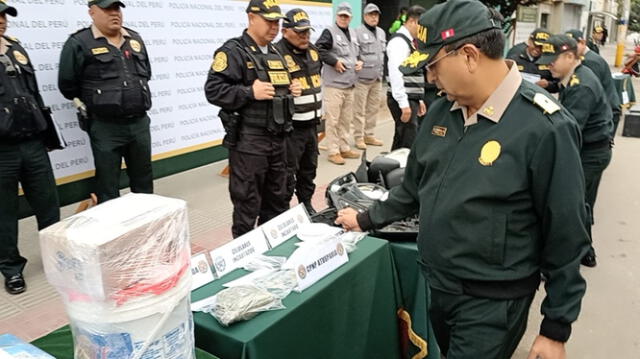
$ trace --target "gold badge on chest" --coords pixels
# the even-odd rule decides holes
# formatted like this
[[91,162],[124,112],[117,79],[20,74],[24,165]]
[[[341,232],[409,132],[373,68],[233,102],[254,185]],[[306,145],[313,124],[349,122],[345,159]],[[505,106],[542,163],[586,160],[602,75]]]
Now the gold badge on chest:
[[269,79],[270,77],[270,82],[274,85],[288,85],[290,82],[288,73],[285,71],[268,71]]
[[480,164],[484,166],[492,166],[495,161],[499,158],[501,151],[501,147],[500,143],[494,140],[491,140],[484,144],[481,150],[480,156],[478,160],[479,160]]
[[27,65],[28,63],[29,62],[27,57],[19,51],[18,50],[14,50],[13,53],[13,55],[17,62],[18,62],[23,65]]
[[432,132],[431,130],[432,135],[434,135],[440,137],[444,137],[446,136],[447,128],[442,126],[437,126],[437,125],[432,127]]
[[106,53],[110,52],[108,51],[110,50],[106,47],[100,47],[96,48],[92,48],[91,51],[93,55],[98,55]]
[[129,43],[132,49],[136,52],[140,52],[141,50],[141,44],[136,40],[133,39],[129,41]]
[[295,72],[300,70],[300,68],[291,55],[285,55],[284,57],[288,68],[289,70],[289,72]]
[[311,59],[315,62],[317,62],[319,58],[317,51],[313,50],[315,49],[310,49],[309,51]]
[[270,69],[275,69],[277,70],[284,69],[284,65],[281,61],[277,60],[269,60],[268,59],[267,64]]

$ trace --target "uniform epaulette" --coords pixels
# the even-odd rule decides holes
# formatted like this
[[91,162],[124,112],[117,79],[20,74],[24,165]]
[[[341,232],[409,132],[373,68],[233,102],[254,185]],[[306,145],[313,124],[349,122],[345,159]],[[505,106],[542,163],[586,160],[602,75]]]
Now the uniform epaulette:
[[127,27],[124,27],[123,25],[123,29],[124,29],[131,34],[133,34],[139,36],[139,33],[138,32]]
[[575,86],[581,83],[580,82],[580,81],[576,74],[573,74],[569,82],[569,86]]
[[545,115],[552,114],[560,110],[562,108],[558,104],[551,99],[548,95],[541,92],[538,92],[533,89],[524,88],[521,94],[528,100],[542,110]]
[[86,27],[84,28],[78,29],[78,30],[74,32],[69,36],[74,36],[84,31],[90,30],[90,27]]
[[9,40],[16,43],[20,44],[20,40],[15,37],[6,35],[4,37]]

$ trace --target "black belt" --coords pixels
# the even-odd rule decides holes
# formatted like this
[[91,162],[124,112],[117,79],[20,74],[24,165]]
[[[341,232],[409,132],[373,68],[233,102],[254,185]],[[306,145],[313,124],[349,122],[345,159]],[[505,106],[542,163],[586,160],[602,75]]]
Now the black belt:
[[267,130],[266,128],[249,126],[244,125],[240,127],[239,133],[244,134],[252,135],[265,136],[272,136],[283,137],[286,133],[282,131],[278,133],[273,133]]
[[582,150],[591,150],[607,148],[611,148],[611,142],[610,138],[605,140],[588,143],[584,143],[582,147]]
[[126,115],[122,116],[106,117],[94,114],[93,113],[92,118],[100,121],[114,123],[123,124],[130,123],[132,120],[139,119],[145,116],[145,113],[138,113],[136,114]]
[[537,271],[528,277],[514,280],[494,281],[466,280],[461,280],[464,294],[471,295],[469,296],[496,299],[515,299],[534,293],[537,289],[541,280],[540,273]]

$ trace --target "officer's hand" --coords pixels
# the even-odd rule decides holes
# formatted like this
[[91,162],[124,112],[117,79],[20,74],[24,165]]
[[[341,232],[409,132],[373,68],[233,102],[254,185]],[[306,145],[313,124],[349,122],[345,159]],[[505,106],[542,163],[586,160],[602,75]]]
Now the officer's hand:
[[412,112],[410,107],[403,107],[405,108],[401,108],[402,112],[400,120],[404,123],[408,123],[410,121]]
[[552,340],[548,338],[541,335],[538,335],[533,344],[531,350],[527,359],[566,359],[566,353],[564,343]]
[[422,101],[420,101],[419,104],[419,110],[417,114],[419,116],[424,116],[426,114],[427,110],[426,104]]
[[363,61],[359,60],[358,60],[355,65],[355,71],[360,71],[363,67],[363,63],[364,65]]
[[275,89],[271,83],[261,81],[257,78],[252,85],[255,100],[272,100],[275,95]]
[[340,225],[346,230],[351,231],[362,231],[358,222],[357,219],[358,212],[352,208],[346,208],[338,211],[338,217],[335,222],[335,224]]
[[542,79],[538,81],[537,80],[536,84],[541,87],[543,88],[547,88],[549,84],[549,83],[546,79]]
[[337,72],[342,73],[347,70],[345,66],[341,60],[338,60],[334,66],[334,67]]
[[300,80],[296,79],[293,79],[290,84],[289,89],[290,93],[295,97],[301,96],[302,92],[302,88]]

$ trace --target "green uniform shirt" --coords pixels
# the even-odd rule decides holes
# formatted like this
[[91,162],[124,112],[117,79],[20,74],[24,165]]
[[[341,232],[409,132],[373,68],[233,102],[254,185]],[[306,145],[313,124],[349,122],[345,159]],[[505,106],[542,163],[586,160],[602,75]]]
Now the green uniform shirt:
[[592,71],[600,81],[601,84],[606,94],[613,113],[618,115],[621,111],[621,101],[615,86],[608,63],[599,55],[593,51],[586,51],[582,63]]
[[566,76],[561,82],[561,88],[559,100],[562,104],[575,118],[582,132],[583,144],[586,145],[610,140],[613,129],[612,112],[606,95],[603,88],[595,74],[587,67],[581,64],[575,68],[573,73]]
[[[409,156],[402,185],[392,188],[388,200],[375,203],[366,214],[357,216],[363,230],[381,226],[419,211],[420,225],[418,237],[419,253],[430,285],[439,290],[451,293],[462,293],[463,281],[506,281],[527,278],[540,271],[545,275],[547,296],[542,305],[545,320],[565,327],[576,320],[586,285],[579,272],[580,260],[589,247],[584,199],[584,182],[579,153],[581,133],[574,119],[545,91],[521,79],[515,65],[509,61],[511,69],[503,84],[487,101],[477,114],[465,119],[466,109],[443,98],[432,104],[420,129]],[[511,94],[504,97],[506,81],[512,88]]]

